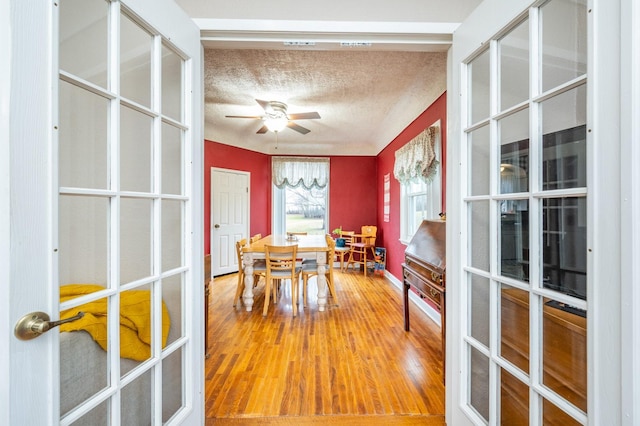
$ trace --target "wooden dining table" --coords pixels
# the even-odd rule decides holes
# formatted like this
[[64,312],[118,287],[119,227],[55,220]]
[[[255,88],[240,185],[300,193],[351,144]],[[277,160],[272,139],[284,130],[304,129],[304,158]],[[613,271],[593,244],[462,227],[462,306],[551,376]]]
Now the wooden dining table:
[[265,259],[265,246],[285,246],[298,245],[297,256],[302,259],[316,259],[318,271],[317,282],[318,292],[317,301],[319,311],[324,311],[327,303],[327,283],[326,279],[327,265],[327,256],[329,249],[324,234],[319,235],[296,235],[292,236],[282,235],[269,235],[261,239],[243,247],[243,266],[245,274],[245,285],[243,295],[243,300],[247,311],[252,311],[254,300],[253,290],[254,284],[253,264],[256,259]]

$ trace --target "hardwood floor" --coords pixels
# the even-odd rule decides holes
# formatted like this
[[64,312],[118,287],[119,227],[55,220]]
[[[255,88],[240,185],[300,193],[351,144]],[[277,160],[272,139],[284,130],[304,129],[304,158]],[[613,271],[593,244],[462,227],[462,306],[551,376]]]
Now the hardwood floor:
[[341,273],[337,269],[334,273],[338,303],[330,299],[326,312],[318,312],[316,302],[316,277],[310,281],[308,307],[299,310],[297,318],[292,318],[290,293],[284,285],[278,303],[270,305],[267,318],[261,315],[264,301],[264,280],[255,289],[255,301],[252,312],[245,312],[244,305],[232,306],[237,280],[236,274],[214,278],[209,305],[209,357],[206,362],[206,425],[317,425],[323,423],[351,425],[444,425],[444,390],[439,326],[411,305],[412,332],[405,332],[403,328],[401,291],[386,279],[378,276],[364,278],[362,273],[352,272]]

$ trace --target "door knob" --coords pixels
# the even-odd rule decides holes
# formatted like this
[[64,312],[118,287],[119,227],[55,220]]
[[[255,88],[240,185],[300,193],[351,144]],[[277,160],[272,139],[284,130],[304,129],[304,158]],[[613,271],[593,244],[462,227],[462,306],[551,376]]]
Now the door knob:
[[59,325],[77,320],[84,316],[84,312],[79,312],[74,316],[63,320],[51,321],[49,315],[43,312],[33,312],[23,316],[16,324],[14,331],[16,337],[21,340],[30,340],[38,336]]
[[220,225],[219,224],[215,224],[214,227],[214,228],[218,229],[216,228],[220,228]]

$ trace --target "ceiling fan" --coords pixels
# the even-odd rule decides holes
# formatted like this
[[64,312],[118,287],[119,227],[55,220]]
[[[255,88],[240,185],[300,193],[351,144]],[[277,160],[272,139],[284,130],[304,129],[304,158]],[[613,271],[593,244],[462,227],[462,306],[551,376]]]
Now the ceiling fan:
[[311,119],[319,119],[321,118],[318,112],[295,113],[287,114],[287,104],[277,101],[267,101],[256,99],[256,102],[264,109],[265,114],[261,116],[225,116],[228,118],[241,118],[260,119],[265,123],[256,133],[263,134],[270,130],[277,133],[287,127],[304,135],[310,132],[310,130],[293,122],[294,120]]

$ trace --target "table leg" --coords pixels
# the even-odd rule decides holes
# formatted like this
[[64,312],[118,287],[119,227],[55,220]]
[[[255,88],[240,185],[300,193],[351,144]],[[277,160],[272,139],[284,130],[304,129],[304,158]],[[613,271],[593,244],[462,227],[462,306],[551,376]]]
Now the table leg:
[[326,277],[327,268],[326,261],[327,253],[319,253],[317,257],[318,277],[317,275],[318,297],[318,307],[319,311],[324,311],[327,303],[327,289],[328,289]]
[[243,264],[245,276],[245,283],[243,295],[243,299],[245,307],[248,312],[252,311],[252,307],[254,302],[253,290],[254,282],[254,278],[253,257],[251,253],[246,253],[243,257]]

